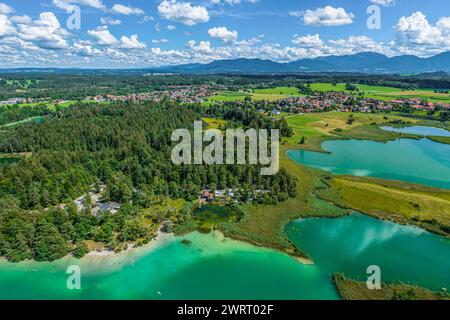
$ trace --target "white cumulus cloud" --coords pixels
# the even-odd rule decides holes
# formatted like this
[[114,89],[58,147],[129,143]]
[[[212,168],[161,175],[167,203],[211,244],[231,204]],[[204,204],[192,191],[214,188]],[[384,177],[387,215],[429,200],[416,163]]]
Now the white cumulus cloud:
[[112,26],[117,25],[121,25],[122,23],[123,22],[119,19],[115,19],[111,17],[101,17],[100,20],[102,25],[108,25]]
[[11,22],[6,15],[2,14],[0,14],[0,37],[2,37],[15,34],[16,32],[15,28],[13,27]]
[[73,48],[76,53],[82,56],[88,57],[101,55],[99,54],[103,53],[98,49],[94,48],[92,43],[89,41],[77,41],[73,43]]
[[441,17],[434,26],[429,22],[426,16],[422,12],[418,11],[407,17],[406,16],[402,16],[395,27],[396,33],[396,38],[393,45],[397,48],[398,52],[404,54],[413,54],[421,56],[428,56],[445,51],[450,50],[450,17]]
[[324,43],[319,34],[311,35],[307,34],[309,35],[304,36],[300,36],[296,35],[292,41],[292,43],[298,46],[308,48],[320,47],[324,45]]
[[388,53],[386,48],[384,47],[382,43],[379,43],[369,37],[360,35],[362,36],[350,36],[346,39],[330,40],[329,43],[333,46],[329,49],[333,54],[340,55],[349,55],[358,53],[363,52],[375,52],[383,54]]
[[[244,1],[242,0],[210,0],[210,3],[215,4],[219,4],[223,3],[228,4],[232,6],[236,4],[239,4]],[[244,0],[247,2],[251,3],[255,3],[259,1],[260,0]]]
[[200,41],[197,45],[197,43],[195,40],[191,40],[186,43],[187,48],[195,52],[206,54],[208,54],[212,52],[211,43],[208,41]]
[[238,36],[238,32],[236,31],[231,31],[229,30],[225,27],[215,27],[208,30],[208,32],[209,36],[213,38],[217,38],[225,42],[232,42],[236,41]]
[[347,13],[343,7],[335,8],[331,6],[327,6],[323,8],[319,8],[315,10],[308,10],[301,14],[303,21],[304,25],[313,26],[336,26],[347,25],[353,23],[354,14],[350,13]]
[[24,16],[13,16],[9,19],[14,23],[30,24],[32,23],[32,19],[28,16],[26,15],[22,15]]
[[120,14],[127,15],[142,15],[145,13],[142,9],[135,7],[126,6],[121,4],[114,4],[112,8],[113,12]]
[[53,0],[53,5],[54,5],[59,8],[62,9],[66,10],[72,6],[70,5],[78,5],[87,6],[98,9],[105,10],[107,7],[103,4],[102,0]]
[[10,14],[14,12],[14,9],[8,5],[4,3],[1,3],[0,1],[0,14],[4,14],[6,15]]
[[88,30],[88,34],[93,37],[97,40],[97,44],[104,46],[110,46],[118,44],[119,42],[116,37],[113,36],[109,31],[107,26],[101,26],[94,30]]
[[146,48],[146,44],[138,40],[138,36],[136,35],[131,35],[130,37],[122,36],[121,39],[121,48],[130,49],[144,49]]
[[66,39],[70,34],[63,28],[61,26],[55,15],[51,12],[45,12],[40,14],[38,19],[27,24],[21,23],[17,24],[18,32],[19,37],[24,40],[33,42],[41,48],[50,49],[66,49],[68,46]]
[[209,21],[209,14],[206,8],[202,6],[194,6],[189,2],[178,2],[175,0],[165,0],[159,4],[158,8],[158,12],[161,17],[167,20],[171,20],[182,23],[186,25],[191,26]]
[[392,6],[396,4],[396,1],[394,0],[370,0],[371,3],[387,7],[390,6]]

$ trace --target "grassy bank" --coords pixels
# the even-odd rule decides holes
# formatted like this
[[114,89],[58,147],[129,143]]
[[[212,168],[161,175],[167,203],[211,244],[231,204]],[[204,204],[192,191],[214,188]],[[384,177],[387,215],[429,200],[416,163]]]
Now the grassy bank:
[[373,178],[345,176],[337,176],[330,180],[330,188],[329,192],[321,194],[324,198],[342,207],[347,207],[377,218],[390,220],[402,224],[416,225],[429,231],[440,234],[445,236],[449,236],[450,230],[450,191],[397,181],[391,181]]
[[[366,139],[378,141],[385,141],[394,140],[403,137],[414,137],[411,135],[407,135],[399,133],[380,130],[378,127],[400,122],[412,125],[418,124],[420,120],[408,118],[395,115],[377,114],[330,112],[328,113],[317,113],[297,115],[286,118],[288,125],[294,129],[294,135],[286,139],[286,143],[291,144],[294,149],[317,149],[317,144],[329,139]],[[304,145],[298,145],[303,136],[307,139]]]
[[429,137],[429,139],[434,141],[437,142],[446,144],[450,144],[450,137]]
[[445,292],[434,292],[418,287],[402,284],[385,284],[383,283],[380,290],[371,290],[367,288],[367,284],[364,282],[358,282],[347,278],[341,274],[333,275],[333,281],[341,297],[345,300],[449,300],[450,298],[449,294]]

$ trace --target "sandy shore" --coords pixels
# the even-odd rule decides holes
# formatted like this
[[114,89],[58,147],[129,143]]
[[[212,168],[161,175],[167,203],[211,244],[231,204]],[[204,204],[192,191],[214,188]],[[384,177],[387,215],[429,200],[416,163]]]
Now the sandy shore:
[[98,250],[91,251],[90,253],[86,254],[84,258],[99,257],[109,257],[116,256],[125,255],[138,250],[141,251],[147,251],[157,247],[162,244],[167,242],[167,240],[172,239],[175,235],[164,233],[158,230],[156,237],[146,244],[140,247],[136,247],[132,244],[128,244],[127,249],[117,253],[110,249]]
[[294,259],[302,264],[307,265],[314,265],[314,262],[311,260],[307,258],[300,257],[296,257],[292,256]]

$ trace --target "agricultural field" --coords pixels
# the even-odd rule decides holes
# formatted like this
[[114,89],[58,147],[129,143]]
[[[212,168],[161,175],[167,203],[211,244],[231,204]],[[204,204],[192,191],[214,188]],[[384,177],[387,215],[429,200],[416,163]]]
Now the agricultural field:
[[205,104],[209,104],[212,102],[222,101],[226,102],[233,101],[243,101],[249,94],[243,92],[237,91],[222,91],[218,94],[213,96],[208,97],[206,102],[205,100]]
[[[450,103],[450,94],[442,93],[435,93],[434,90],[428,89],[422,89],[410,91],[407,91],[392,87],[362,85],[358,84],[357,86],[360,92],[365,92],[365,97],[374,99],[387,101],[391,100],[400,99],[417,98],[434,102],[443,102]],[[343,91],[349,93],[352,91],[346,90],[346,84],[340,83],[334,85],[331,83],[314,83],[310,85],[311,90],[324,92],[329,91]]]
[[[402,90],[398,88],[381,86],[358,85],[359,93],[364,93],[365,97],[379,100],[388,101],[398,99],[402,99],[417,98],[437,103],[438,102],[443,102],[450,103],[450,94],[444,93],[435,93],[434,90],[429,89],[407,90]],[[218,101],[243,101],[246,97],[250,97],[256,101],[265,100],[270,101],[274,101],[287,98],[291,96],[299,97],[304,95],[299,92],[299,89],[292,87],[275,87],[277,88],[259,89],[255,89],[250,92],[238,91],[222,91],[216,95],[208,97],[207,103]],[[346,84],[342,83],[335,84],[329,83],[311,83],[310,88],[314,91],[326,92],[329,91],[342,91],[348,93],[353,93],[351,91],[346,90]]]
[[295,97],[301,96],[301,94],[297,88],[289,87],[275,87],[277,88],[261,89],[257,89],[253,90],[251,95],[253,100],[263,100],[274,101],[287,98],[291,96],[297,96]]
[[287,98],[291,96],[302,96],[297,88],[289,87],[274,87],[276,88],[260,89],[255,89],[250,92],[236,91],[222,91],[218,94],[213,96],[208,97],[207,103],[218,101],[243,101],[246,97],[250,97],[254,100],[258,101],[265,100],[270,101],[274,101]]

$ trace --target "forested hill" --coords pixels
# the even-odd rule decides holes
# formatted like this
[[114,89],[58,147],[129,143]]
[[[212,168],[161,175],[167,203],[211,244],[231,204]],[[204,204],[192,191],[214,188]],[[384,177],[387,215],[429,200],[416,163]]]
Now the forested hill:
[[[80,243],[84,240],[94,240],[109,243],[125,240],[134,240],[142,236],[142,222],[139,218],[139,211],[147,207],[154,196],[191,201],[198,198],[203,188],[233,188],[238,191],[238,200],[243,203],[251,199],[260,203],[276,203],[296,194],[296,180],[282,169],[276,176],[261,177],[259,166],[249,165],[175,166],[170,159],[173,144],[170,140],[172,130],[180,128],[191,128],[199,115],[191,110],[167,104],[158,105],[150,103],[134,104],[125,102],[109,105],[76,105],[60,111],[40,124],[26,124],[0,130],[0,153],[22,152],[28,155],[16,164],[0,167],[0,255],[15,261],[26,259],[51,260],[83,247]],[[73,200],[104,184],[104,196],[107,200],[121,203],[124,207],[111,218],[107,216],[93,217],[88,210],[79,212],[74,209]]]

